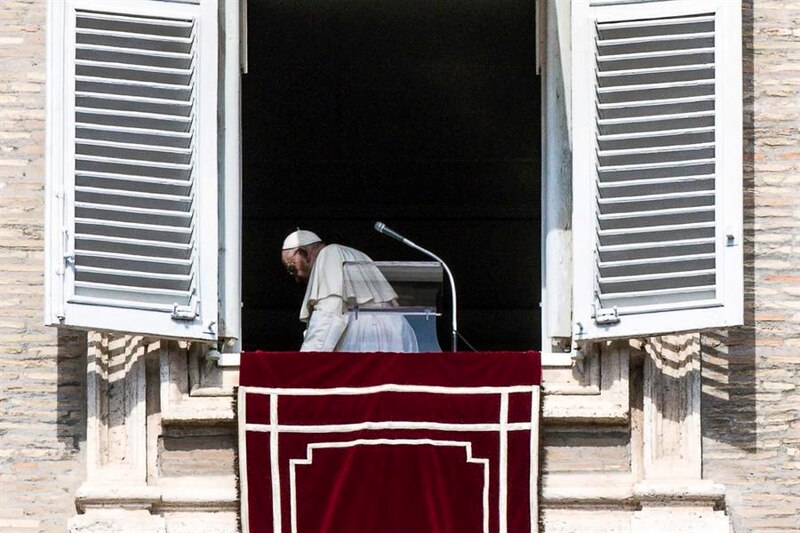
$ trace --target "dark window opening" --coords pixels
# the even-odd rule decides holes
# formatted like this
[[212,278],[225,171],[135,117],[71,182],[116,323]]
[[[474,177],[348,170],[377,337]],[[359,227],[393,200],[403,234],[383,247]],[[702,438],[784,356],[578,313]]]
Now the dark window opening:
[[[527,0],[482,0],[467,2],[403,2],[396,0],[329,1],[315,0],[259,0],[248,3],[249,73],[243,77],[243,344],[245,349],[297,350],[304,327],[297,318],[304,290],[285,275],[278,256],[283,237],[298,226],[318,233],[327,241],[354,246],[377,260],[428,260],[425,256],[373,231],[372,224],[378,219],[441,256],[454,272],[459,298],[459,331],[479,350],[540,348],[540,94],[535,68],[534,2]],[[449,297],[445,295],[439,327],[440,345],[449,349]]]

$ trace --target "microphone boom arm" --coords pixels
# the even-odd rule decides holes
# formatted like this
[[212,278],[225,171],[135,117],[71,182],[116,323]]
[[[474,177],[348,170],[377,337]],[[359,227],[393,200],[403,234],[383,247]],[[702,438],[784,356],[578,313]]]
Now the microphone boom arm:
[[452,311],[451,334],[451,345],[453,353],[457,351],[458,328],[457,325],[457,300],[455,282],[451,271],[447,265],[442,259],[432,252],[418,245],[406,238],[388,228],[381,222],[376,222],[374,227],[378,232],[396,239],[408,246],[415,249],[432,258],[441,264],[447,274],[451,288],[451,301]]

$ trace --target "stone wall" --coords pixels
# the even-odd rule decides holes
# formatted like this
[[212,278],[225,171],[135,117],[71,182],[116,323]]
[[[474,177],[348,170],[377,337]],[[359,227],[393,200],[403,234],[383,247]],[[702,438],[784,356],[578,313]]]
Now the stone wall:
[[46,531],[65,531],[68,517],[75,513],[74,494],[85,473],[83,448],[86,428],[85,375],[86,334],[59,333],[54,329],[43,326],[43,263],[45,116],[45,30],[46,6],[44,0],[4,0],[0,5],[0,182],[0,530],[9,532]]
[[800,3],[795,0],[745,0],[743,19],[744,32],[745,176],[745,329],[703,336],[703,393],[704,475],[726,486],[726,503],[735,531],[800,531],[800,374],[800,200]]

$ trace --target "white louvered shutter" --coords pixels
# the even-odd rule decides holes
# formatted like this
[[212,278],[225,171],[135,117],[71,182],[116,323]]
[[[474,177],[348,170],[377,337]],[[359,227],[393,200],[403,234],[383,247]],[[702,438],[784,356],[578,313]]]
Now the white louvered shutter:
[[573,330],[576,340],[657,334],[742,324],[742,133],[741,6],[738,0],[621,2],[613,0],[595,0],[573,8],[573,185],[574,289]]
[[57,325],[173,337],[213,340],[217,335],[218,170],[217,165],[217,8],[214,0],[176,1],[51,0],[49,7],[48,123],[47,322]]

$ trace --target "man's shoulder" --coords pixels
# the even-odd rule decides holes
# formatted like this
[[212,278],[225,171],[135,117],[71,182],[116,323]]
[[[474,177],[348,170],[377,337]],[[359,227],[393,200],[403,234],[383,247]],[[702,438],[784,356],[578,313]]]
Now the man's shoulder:
[[371,260],[367,255],[359,250],[348,246],[337,244],[329,244],[321,250],[320,255],[338,257],[345,261],[367,261]]

